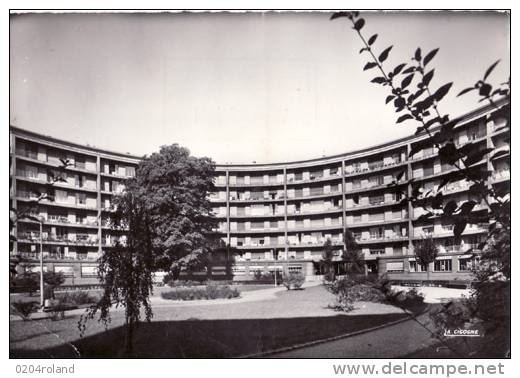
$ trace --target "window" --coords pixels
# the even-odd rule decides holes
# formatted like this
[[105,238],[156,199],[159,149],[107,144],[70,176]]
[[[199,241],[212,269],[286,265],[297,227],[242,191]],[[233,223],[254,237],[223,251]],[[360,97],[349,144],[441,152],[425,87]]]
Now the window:
[[460,249],[460,245],[456,244],[454,244],[454,241],[451,237],[450,239],[446,239],[444,242],[444,248],[446,252],[458,252]]
[[369,166],[369,170],[373,170],[378,169],[382,167],[383,167],[383,161],[373,161],[375,162],[371,162],[367,165]]
[[424,164],[423,167],[423,176],[428,176],[433,175],[434,171],[433,163],[429,163],[431,164]]
[[69,277],[74,276],[74,270],[72,266],[55,266],[54,268],[54,272],[57,273],[62,273],[64,276]]
[[387,272],[391,273],[394,272],[403,272],[404,270],[404,265],[402,261],[398,262],[390,262],[386,264],[386,268]]
[[54,189],[55,200],[56,202],[60,202],[63,203],[67,202],[67,192],[63,190],[60,190],[56,189],[55,191]]
[[85,169],[86,165],[85,158],[82,156],[76,156],[75,161],[75,168],[81,169]]
[[402,211],[400,210],[396,210],[392,211],[392,218],[395,219],[400,219],[402,216]]
[[84,185],[85,181],[83,176],[81,175],[76,175],[75,178],[75,185],[80,188],[82,188]]
[[434,271],[439,272],[447,272],[452,270],[452,261],[451,259],[447,259],[445,260],[436,260],[434,263]]
[[359,205],[359,195],[354,195],[352,199],[353,199],[354,206],[355,205]]
[[370,235],[371,239],[376,239],[383,238],[384,234],[384,231],[382,227],[379,227],[375,228],[371,228],[370,231]]
[[86,205],[86,194],[84,193],[76,193],[76,204],[82,205]]
[[426,271],[426,267],[420,264],[416,261],[409,261],[409,271],[412,272],[422,272]]
[[385,253],[385,250],[383,249],[370,249],[370,255],[381,255]]
[[433,155],[434,151],[433,152],[433,147],[428,147],[423,149],[423,156],[425,156],[425,157]]
[[375,177],[370,177],[369,182],[370,182],[370,186],[376,186],[383,185],[384,183],[384,177],[382,176],[373,176]]
[[369,197],[369,201],[370,205],[374,205],[383,203],[384,201],[384,195],[377,195],[375,196],[371,196]]
[[320,195],[324,193],[323,187],[311,187],[310,190],[310,195]]
[[384,221],[384,213],[373,213],[369,214],[369,220],[372,221]]
[[469,258],[465,258],[459,257],[459,271],[469,271],[472,269],[474,260],[470,256]]
[[263,184],[263,176],[252,176],[250,179],[250,183],[253,184]]
[[434,231],[434,226],[428,226],[426,227],[422,227],[422,233],[425,235],[432,235]]
[[400,154],[397,153],[392,155],[392,159],[394,164],[397,164],[401,162],[401,158]]

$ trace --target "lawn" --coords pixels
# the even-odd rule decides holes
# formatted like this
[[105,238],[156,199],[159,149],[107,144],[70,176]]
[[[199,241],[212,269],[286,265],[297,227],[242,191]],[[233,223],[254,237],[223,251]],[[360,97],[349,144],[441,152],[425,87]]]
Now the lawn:
[[[323,287],[313,287],[298,291],[281,291],[272,299],[246,303],[236,303],[187,307],[168,306],[155,308],[152,323],[141,323],[136,333],[135,357],[150,358],[221,358],[242,356],[330,337],[372,327],[403,318],[404,314],[398,312],[386,313],[347,315],[332,311],[326,307],[332,298]],[[89,323],[86,337],[80,340],[77,327],[78,314],[56,322],[46,319],[26,322],[16,321],[10,323],[10,357],[54,358],[77,357],[72,344],[78,349],[82,357],[95,358],[122,357],[121,349],[124,338],[122,312],[114,312],[108,331],[104,331],[102,325],[94,321]]]

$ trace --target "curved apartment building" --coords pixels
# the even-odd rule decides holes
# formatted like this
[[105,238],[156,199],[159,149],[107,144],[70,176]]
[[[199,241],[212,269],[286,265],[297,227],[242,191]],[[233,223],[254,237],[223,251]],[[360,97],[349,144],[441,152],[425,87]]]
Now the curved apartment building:
[[[210,195],[223,240],[240,252],[233,258],[233,280],[251,280],[258,274],[279,271],[300,271],[311,277],[319,274],[324,244],[327,239],[331,240],[335,252],[336,268],[341,274],[341,254],[345,247],[343,234],[349,229],[362,249],[366,263],[366,272],[386,274],[393,280],[423,280],[427,277],[413,256],[413,242],[429,235],[434,236],[441,252],[430,268],[430,280],[464,282],[470,279],[471,255],[464,252],[477,246],[487,229],[487,225],[471,225],[466,228],[460,241],[456,243],[453,237],[453,224],[444,224],[438,219],[419,220],[423,210],[401,202],[404,195],[412,191],[412,185],[435,192],[444,175],[452,170],[452,165],[442,165],[434,149],[422,150],[410,157],[412,147],[426,137],[419,135],[396,140],[374,147],[330,157],[286,163],[229,165],[218,165],[216,169],[216,192]],[[52,189],[54,202],[42,201],[33,213],[42,219],[45,269],[64,272],[72,280],[79,283],[95,280],[95,260],[118,236],[106,223],[112,194],[122,190],[124,178],[134,174],[139,157],[82,146],[11,127],[11,200],[14,207],[21,208],[44,188],[49,177],[62,159],[68,159],[73,165],[67,168],[66,183],[56,184]],[[509,118],[503,111],[509,111],[508,105],[501,111],[489,106],[478,109],[461,117],[454,142],[459,145],[472,142],[479,148],[493,147],[509,151]],[[39,256],[39,223],[21,220],[15,228],[18,238],[14,252],[35,262]],[[493,172],[489,185],[510,185],[509,153],[494,159],[485,159],[480,162]],[[458,204],[471,198],[466,181],[442,187],[446,200],[455,200]],[[225,255],[206,273],[214,277],[226,276]],[[485,203],[479,203],[473,211],[485,211]],[[387,185],[394,181],[398,181],[398,190]],[[414,178],[414,184],[406,184],[408,178]]]

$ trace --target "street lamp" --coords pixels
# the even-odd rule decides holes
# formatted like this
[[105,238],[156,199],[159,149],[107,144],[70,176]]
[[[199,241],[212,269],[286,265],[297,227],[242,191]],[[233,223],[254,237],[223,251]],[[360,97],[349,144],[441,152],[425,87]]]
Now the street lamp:
[[274,265],[274,282],[276,288],[277,286],[277,268],[276,264],[277,258],[276,250],[271,250],[272,255],[273,253]]
[[44,305],[44,289],[43,268],[43,222],[44,220],[42,216],[40,219],[39,217],[39,226],[40,236],[39,240],[40,248],[40,304],[43,309]]

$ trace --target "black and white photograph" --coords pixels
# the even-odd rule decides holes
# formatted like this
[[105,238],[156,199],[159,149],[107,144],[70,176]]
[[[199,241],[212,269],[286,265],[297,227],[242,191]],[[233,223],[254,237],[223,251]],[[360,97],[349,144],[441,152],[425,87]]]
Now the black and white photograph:
[[[339,359],[324,375],[376,375],[378,360],[412,361],[399,367],[407,374],[433,374],[426,361],[437,358],[438,376],[504,374],[502,360],[511,359],[511,10],[475,10],[9,10],[9,359],[20,359],[16,373],[24,375],[24,358],[44,363],[59,359],[47,373],[74,375],[74,359]],[[477,365],[459,364],[464,360],[481,359]],[[343,361],[365,358],[363,365]]]

